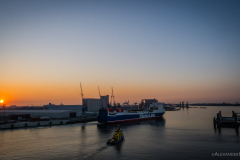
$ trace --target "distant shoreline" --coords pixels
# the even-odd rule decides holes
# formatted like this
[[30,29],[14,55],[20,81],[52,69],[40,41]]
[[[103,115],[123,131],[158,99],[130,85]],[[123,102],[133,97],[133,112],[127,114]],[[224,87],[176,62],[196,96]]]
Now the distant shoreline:
[[189,104],[192,106],[240,106],[240,104],[236,104],[224,103],[198,103],[196,104]]

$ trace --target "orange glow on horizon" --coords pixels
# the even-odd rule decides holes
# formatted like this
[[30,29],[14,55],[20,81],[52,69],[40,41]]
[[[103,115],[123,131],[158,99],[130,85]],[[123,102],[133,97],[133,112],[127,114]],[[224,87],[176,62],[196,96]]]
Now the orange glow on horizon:
[[[200,85],[196,85],[189,84],[188,86],[161,84],[148,84],[144,85],[134,84],[127,84],[121,83],[117,85],[113,84],[106,84],[105,82],[100,84],[94,83],[82,83],[82,87],[84,98],[99,98],[98,86],[100,87],[100,91],[101,95],[109,95],[109,103],[111,100],[111,96],[112,92],[111,88],[112,86],[116,103],[122,103],[129,100],[130,104],[136,103],[140,103],[141,99],[148,99],[155,98],[159,100],[157,101],[168,103],[177,103],[181,101],[188,101],[189,103],[212,102],[238,102],[239,96],[239,91],[232,92],[232,90],[223,88],[221,89],[212,87],[205,88]],[[50,103],[58,105],[62,102],[64,105],[70,104],[74,105],[78,104],[82,104],[81,95],[81,91],[78,82],[66,84],[67,83],[49,83],[38,85],[33,83],[25,84],[19,84],[15,83],[2,86],[0,94],[0,104],[5,104],[8,106],[14,105],[21,106],[27,105],[40,106]]]

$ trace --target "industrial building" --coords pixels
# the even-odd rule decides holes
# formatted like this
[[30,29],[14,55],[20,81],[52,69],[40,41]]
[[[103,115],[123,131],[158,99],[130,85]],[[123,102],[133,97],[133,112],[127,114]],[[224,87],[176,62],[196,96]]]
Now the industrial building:
[[46,116],[50,118],[61,118],[80,117],[82,114],[82,105],[66,105],[60,104],[62,105],[56,105],[49,103],[48,105],[40,106],[18,106],[18,108],[15,104],[15,106],[11,106],[6,109],[4,109],[0,110],[0,117],[14,117],[26,114],[29,115],[31,116],[29,117],[35,117]]
[[54,110],[82,110],[82,107],[84,106],[80,105],[66,105],[60,104],[62,105],[55,105],[50,103],[47,105],[42,106],[45,108],[43,109]]
[[35,117],[46,116],[53,119],[56,118],[61,118],[80,117],[82,114],[84,109],[88,115],[89,111],[91,115],[92,113],[97,114],[100,108],[105,107],[103,108],[107,108],[109,104],[109,95],[105,95],[107,96],[100,96],[100,99],[86,98],[82,98],[82,104],[84,105],[62,105],[64,104],[56,105],[50,103],[46,105],[40,106],[21,106],[17,107],[16,105],[12,106],[7,109],[3,110],[0,110],[0,117],[14,117],[18,116],[29,115],[30,113],[30,117]]
[[87,112],[93,112],[97,113],[99,110],[99,109],[103,107],[103,108],[107,108],[109,103],[109,95],[105,95],[107,96],[100,96],[100,99],[87,98],[83,98],[82,101],[83,107],[85,107]]
[[64,118],[77,117],[81,115],[81,110],[0,110],[0,116],[3,117],[11,117],[13,115],[30,114],[30,117],[35,117],[46,116],[53,119],[56,118]]

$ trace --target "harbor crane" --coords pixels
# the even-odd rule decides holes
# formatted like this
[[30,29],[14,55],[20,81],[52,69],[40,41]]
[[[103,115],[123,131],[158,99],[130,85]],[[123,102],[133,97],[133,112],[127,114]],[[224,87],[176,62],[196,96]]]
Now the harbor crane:
[[87,106],[86,101],[83,101],[84,97],[82,89],[81,82],[80,83],[81,94],[82,100],[82,104],[83,106],[82,111],[82,115],[85,115],[85,113]]
[[84,98],[82,90],[81,81],[80,83],[81,94],[82,100]]
[[98,85],[99,95],[101,99],[100,89]]
[[115,100],[113,92],[113,88],[112,86],[112,90],[111,101],[111,106],[112,104],[112,99],[114,103],[113,102],[113,106],[116,106]]
[[102,109],[103,107],[103,101],[101,97],[99,85],[98,87],[100,99],[100,105]]

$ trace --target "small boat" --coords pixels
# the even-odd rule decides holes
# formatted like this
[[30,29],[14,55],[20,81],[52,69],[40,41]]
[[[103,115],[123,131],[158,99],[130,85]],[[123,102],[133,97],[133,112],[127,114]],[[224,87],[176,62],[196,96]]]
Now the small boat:
[[31,122],[42,121],[49,121],[50,119],[50,118],[46,116],[42,116],[40,117],[31,117],[30,120]]
[[199,107],[201,108],[205,108],[206,109],[208,107]]
[[16,123],[16,121],[14,120],[8,120],[7,123]]
[[49,121],[51,119],[47,116],[41,116],[40,119],[40,121]]
[[122,141],[123,141],[124,137],[124,136],[121,129],[120,130],[120,126],[119,125],[117,129],[116,129],[114,134],[112,138],[107,141],[107,144],[116,144]]
[[176,108],[172,106],[168,105],[167,105],[165,106],[164,107],[165,111],[179,111],[180,109],[181,108]]

